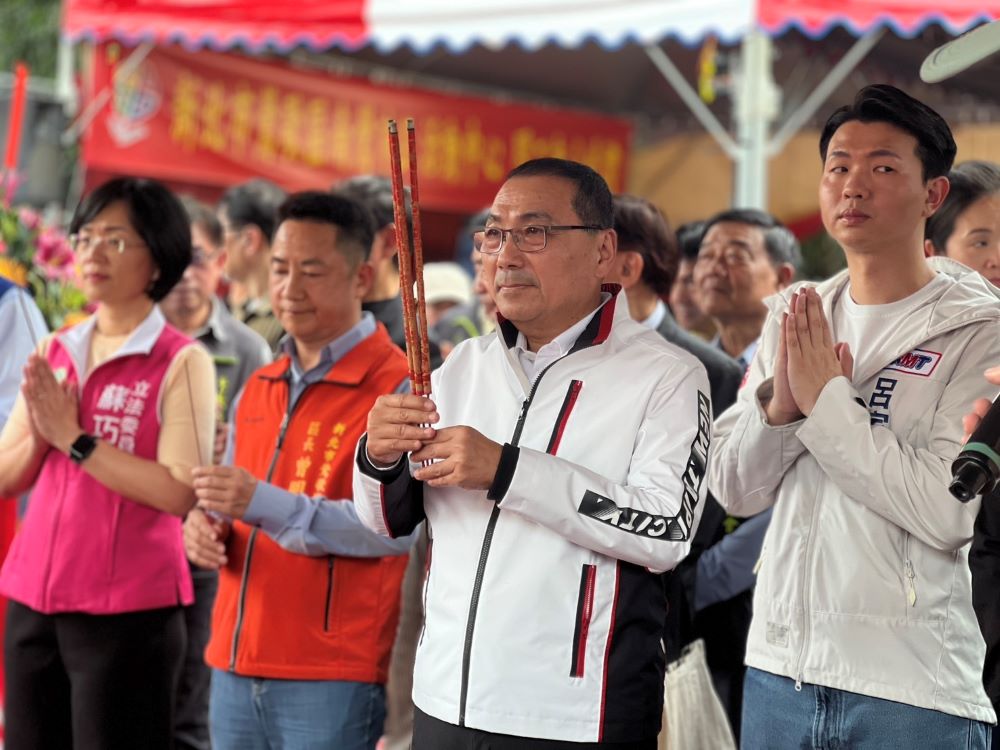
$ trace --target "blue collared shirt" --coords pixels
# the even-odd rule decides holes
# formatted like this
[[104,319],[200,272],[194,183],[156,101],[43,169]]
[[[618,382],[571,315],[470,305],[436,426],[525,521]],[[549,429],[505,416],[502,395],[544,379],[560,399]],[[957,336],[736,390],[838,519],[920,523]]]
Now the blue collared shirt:
[[663,322],[668,312],[666,305],[662,300],[657,300],[656,306],[650,316],[639,322],[646,327],[657,331]]
[[[338,555],[360,557],[377,557],[407,553],[417,533],[395,539],[384,537],[369,530],[358,519],[354,504],[350,499],[334,499],[293,493],[260,479],[243,518],[244,522],[258,527],[287,551],[308,556]],[[348,331],[324,347],[319,364],[304,372],[291,339],[287,337],[281,344],[281,349],[291,357],[289,404],[294,405],[308,386],[323,379],[334,365],[356,346],[376,332],[375,318],[369,313],[363,313],[362,319]],[[236,435],[233,423],[224,463],[232,465]],[[238,406],[234,403],[233,414]]]
[[[735,358],[742,368],[744,372],[748,369],[753,360],[761,338],[758,337],[747,346],[740,355]],[[716,335],[711,343],[723,352],[728,354],[722,346],[720,335]]]

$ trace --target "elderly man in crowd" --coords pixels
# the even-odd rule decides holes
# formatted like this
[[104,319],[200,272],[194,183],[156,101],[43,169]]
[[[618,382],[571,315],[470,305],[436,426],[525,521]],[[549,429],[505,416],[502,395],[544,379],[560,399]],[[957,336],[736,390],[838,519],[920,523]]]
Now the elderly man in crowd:
[[426,584],[426,618],[414,674],[414,749],[478,748],[484,740],[493,748],[654,748],[661,721],[664,659],[660,641],[667,606],[658,573],[674,567],[687,553],[702,510],[711,421],[708,380],[699,361],[630,318],[618,286],[603,286],[616,256],[612,198],[604,179],[587,166],[559,159],[538,159],[514,169],[497,194],[477,246],[484,257],[484,274],[504,321],[494,334],[461,342],[433,378],[434,400],[412,395],[383,395],[369,414],[367,434],[356,452],[355,495],[360,517],[372,529],[389,536],[406,535],[427,517],[432,536]]

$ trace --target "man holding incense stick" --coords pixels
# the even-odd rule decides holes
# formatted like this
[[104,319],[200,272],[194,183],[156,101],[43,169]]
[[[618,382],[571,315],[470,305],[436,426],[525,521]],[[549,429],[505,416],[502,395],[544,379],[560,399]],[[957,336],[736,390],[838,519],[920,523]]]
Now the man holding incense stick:
[[369,212],[349,198],[311,191],[290,196],[281,207],[270,262],[271,305],[287,334],[277,361],[254,372],[232,408],[231,466],[204,466],[193,470],[199,507],[188,515],[184,528],[187,554],[194,564],[221,571],[206,660],[213,669],[210,703],[211,743],[216,750],[274,747],[314,747],[371,750],[381,733],[385,711],[384,686],[398,616],[401,584],[411,540],[386,539],[361,526],[351,500],[353,449],[364,429],[366,415],[378,395],[398,388],[406,375],[406,360],[374,317],[361,311],[361,301],[372,279],[366,261],[374,230]]
[[503,322],[494,334],[461,342],[433,377],[433,400],[411,395],[382,396],[369,414],[367,436],[359,443],[353,495],[360,518],[370,528],[391,538],[408,534],[426,517],[432,534],[425,584],[426,616],[414,672],[414,749],[446,750],[486,742],[493,748],[655,748],[661,721],[664,659],[659,640],[667,608],[658,573],[672,568],[686,555],[701,514],[711,425],[708,379],[700,362],[631,319],[618,286],[602,286],[616,254],[612,198],[606,182],[588,166],[559,159],[538,159],[515,168],[501,188],[476,241]]

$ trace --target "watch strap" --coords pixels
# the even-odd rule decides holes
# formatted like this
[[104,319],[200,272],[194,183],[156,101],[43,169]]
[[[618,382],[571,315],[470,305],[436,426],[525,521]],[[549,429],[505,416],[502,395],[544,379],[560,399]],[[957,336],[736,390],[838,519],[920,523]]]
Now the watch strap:
[[97,440],[94,436],[83,433],[71,444],[69,452],[69,457],[75,464],[80,464],[90,456],[96,447]]

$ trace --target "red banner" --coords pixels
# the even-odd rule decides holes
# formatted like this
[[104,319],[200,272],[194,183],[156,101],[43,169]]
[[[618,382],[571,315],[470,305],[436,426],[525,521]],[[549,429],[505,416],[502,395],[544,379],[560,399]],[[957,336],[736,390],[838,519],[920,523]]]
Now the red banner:
[[631,127],[625,120],[571,110],[497,102],[485,99],[384,84],[230,54],[207,52],[189,53],[177,47],[156,48],[131,72],[115,73],[129,51],[111,42],[96,49],[93,68],[94,92],[108,88],[112,95],[88,130],[83,158],[95,169],[205,185],[226,185],[265,176],[289,190],[324,189],[344,177],[369,173],[388,174],[387,119],[416,118],[419,151],[421,203],[432,210],[469,213],[489,204],[507,171],[527,159],[553,155],[585,162],[601,172],[615,191],[623,190]]

